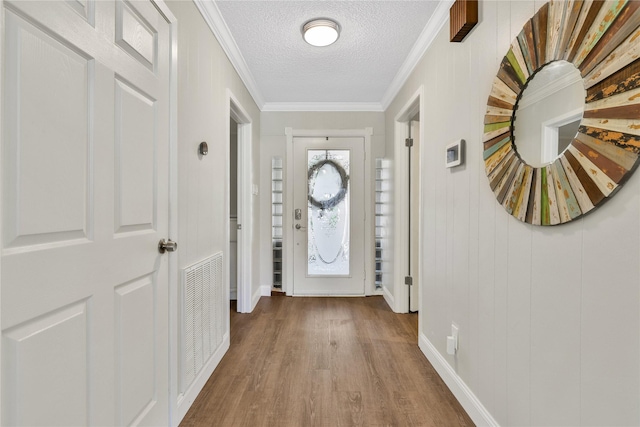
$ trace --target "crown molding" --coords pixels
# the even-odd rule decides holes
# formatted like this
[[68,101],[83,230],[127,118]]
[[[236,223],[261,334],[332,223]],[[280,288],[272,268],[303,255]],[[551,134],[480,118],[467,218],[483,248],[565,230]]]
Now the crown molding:
[[261,111],[268,112],[355,112],[384,112],[382,105],[376,102],[361,103],[343,102],[270,102],[264,104]]
[[429,21],[414,44],[408,56],[390,84],[383,96],[381,102],[356,103],[346,102],[298,103],[300,102],[283,103],[277,102],[265,103],[261,93],[249,68],[219,10],[215,2],[210,0],[193,0],[196,6],[229,59],[231,63],[261,111],[279,112],[292,111],[347,111],[382,112],[387,109],[400,90],[443,26],[449,20],[449,9],[455,0],[446,0],[440,1]]
[[517,104],[519,110],[526,108],[552,95],[565,88],[582,81],[582,76],[578,73],[570,73],[564,75],[560,78],[556,79],[541,87],[533,93],[527,95],[524,103],[522,97]]
[[208,0],[193,0],[196,6],[224,51],[255,102],[261,111],[264,106],[264,101],[253,76],[231,33],[218,8],[214,1]]
[[433,14],[413,46],[408,56],[382,97],[381,104],[384,111],[388,108],[403,86],[442,28],[449,18],[449,11],[455,0],[440,1]]

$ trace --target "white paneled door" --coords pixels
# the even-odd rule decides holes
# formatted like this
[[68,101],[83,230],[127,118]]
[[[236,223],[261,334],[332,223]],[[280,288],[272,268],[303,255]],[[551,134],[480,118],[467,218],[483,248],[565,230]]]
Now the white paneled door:
[[158,240],[168,237],[169,94],[170,26],[150,1],[68,1],[3,1],[2,8],[3,65],[2,108],[2,251],[1,278],[2,374],[2,425],[163,425],[169,423],[168,396],[168,255],[158,253]]
[[365,295],[365,258],[364,241],[365,219],[364,186],[364,137],[339,138],[335,137],[321,138],[297,137],[293,139],[294,167],[294,177],[293,181],[294,201],[293,223],[294,227],[294,276],[293,295]]

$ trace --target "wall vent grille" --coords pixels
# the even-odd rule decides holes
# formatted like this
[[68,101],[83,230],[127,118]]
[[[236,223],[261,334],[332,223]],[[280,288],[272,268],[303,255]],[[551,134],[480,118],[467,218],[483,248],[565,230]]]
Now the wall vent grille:
[[182,305],[183,322],[182,327],[182,391],[184,392],[191,384],[212,355],[216,352],[223,340],[225,325],[224,319],[223,258],[222,251],[183,270]]

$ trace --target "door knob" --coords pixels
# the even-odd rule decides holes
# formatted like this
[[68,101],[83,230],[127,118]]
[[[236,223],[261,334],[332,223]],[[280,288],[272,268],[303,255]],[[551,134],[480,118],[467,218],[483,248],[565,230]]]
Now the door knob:
[[178,246],[177,243],[169,239],[169,240],[165,241],[165,239],[161,239],[159,242],[158,247],[158,251],[162,254],[166,252],[164,251],[172,252],[176,251]]
[[300,225],[302,224],[297,223],[299,224],[295,224],[295,228],[298,230],[304,229],[305,228]]

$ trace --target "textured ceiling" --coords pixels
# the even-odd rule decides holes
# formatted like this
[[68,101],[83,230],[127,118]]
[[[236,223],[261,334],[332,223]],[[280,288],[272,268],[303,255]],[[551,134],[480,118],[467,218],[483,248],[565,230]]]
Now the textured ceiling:
[[[215,4],[250,73],[260,97],[265,104],[326,103],[336,104],[345,103],[380,103],[438,6],[440,2],[423,0],[403,1],[271,1],[218,0]],[[338,41],[330,46],[322,48],[310,46],[302,39],[301,28],[307,21],[319,17],[330,18],[338,22],[342,29]]]

